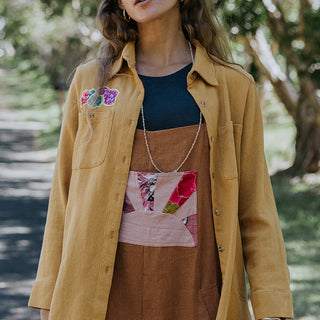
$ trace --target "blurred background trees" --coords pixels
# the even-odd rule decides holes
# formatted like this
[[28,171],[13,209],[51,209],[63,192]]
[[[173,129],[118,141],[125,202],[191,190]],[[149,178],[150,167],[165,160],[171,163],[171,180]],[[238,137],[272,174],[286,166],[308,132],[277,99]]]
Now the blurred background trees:
[[[215,8],[219,10],[232,39],[236,61],[245,66],[255,77],[257,82],[269,82],[295,123],[297,133],[295,146],[296,154],[290,171],[295,174],[320,171],[320,27],[320,0],[214,0]],[[30,67],[37,68],[49,76],[50,83],[57,90],[67,89],[67,79],[78,64],[88,58],[95,56],[102,40],[101,35],[97,30],[95,17],[100,0],[5,0],[0,3],[0,58],[8,65],[15,67],[22,63]]]
[[242,43],[246,51],[252,58],[251,67],[257,79],[263,74],[273,86],[274,90],[290,115],[294,120],[297,132],[296,139],[296,156],[291,170],[296,173],[317,172],[320,167],[320,97],[319,93],[320,83],[320,1],[314,0],[260,0],[256,1],[240,0],[217,0],[216,5],[223,13],[227,27],[237,42]]
[[[25,307],[28,296],[20,296],[26,286],[31,287],[30,268],[36,271],[36,264],[40,251],[40,231],[43,225],[47,200],[43,201],[40,210],[38,195],[50,190],[47,179],[49,169],[45,169],[46,175],[37,170],[43,161],[55,161],[60,129],[62,103],[74,69],[80,63],[95,56],[102,40],[97,30],[95,17],[100,0],[1,0],[0,5],[0,118],[1,148],[0,158],[2,188],[0,194],[0,216],[3,220],[0,238],[1,271],[10,269],[0,281],[1,293],[0,318],[14,320],[23,318],[38,319],[38,311],[31,317]],[[319,129],[320,27],[320,0],[207,0],[216,6],[230,36],[234,59],[253,74],[258,85],[261,104],[265,122],[264,131],[266,156],[270,173],[292,167],[284,172],[291,175],[272,175],[272,182],[287,251],[296,320],[319,320],[320,308],[320,276],[318,271],[320,267],[320,213]],[[34,157],[37,174],[30,171],[30,158]],[[43,128],[37,133],[24,130],[26,124],[30,131],[30,126]],[[30,226],[31,234],[21,234],[21,226]],[[34,147],[26,138],[35,135]],[[318,174],[306,174],[317,170]],[[13,125],[12,118],[19,120]],[[40,179],[43,174],[46,183]],[[20,196],[27,193],[26,199]],[[20,119],[29,120],[23,123]]]
[[54,87],[65,89],[67,80],[74,69],[79,63],[94,55],[102,39],[96,27],[96,22],[95,18],[99,1],[88,0],[84,1],[77,0],[69,1],[33,0],[7,0],[0,3],[0,57],[6,58],[13,66],[22,61],[39,68],[48,75]]

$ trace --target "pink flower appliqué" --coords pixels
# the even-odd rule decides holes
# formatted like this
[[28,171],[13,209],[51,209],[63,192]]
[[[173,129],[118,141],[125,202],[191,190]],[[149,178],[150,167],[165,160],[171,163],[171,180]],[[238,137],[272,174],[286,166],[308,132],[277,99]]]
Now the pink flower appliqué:
[[91,96],[95,93],[95,90],[91,89],[93,90],[87,90],[83,92],[81,99],[81,106],[82,106],[87,103],[87,102]]
[[[102,106],[102,105],[107,106],[112,106],[116,101],[119,94],[119,91],[115,89],[111,89],[107,87],[101,89],[100,93],[100,97],[98,98],[96,104],[92,107],[94,108]],[[93,97],[96,92],[95,88],[90,90],[86,90],[82,93],[81,100],[81,107],[85,106],[84,105],[89,103],[91,98],[93,98]]]
[[163,210],[163,213],[167,213],[174,214],[190,197],[197,189],[197,172],[193,171],[186,171],[180,180],[177,186],[171,195],[168,202],[167,203]]

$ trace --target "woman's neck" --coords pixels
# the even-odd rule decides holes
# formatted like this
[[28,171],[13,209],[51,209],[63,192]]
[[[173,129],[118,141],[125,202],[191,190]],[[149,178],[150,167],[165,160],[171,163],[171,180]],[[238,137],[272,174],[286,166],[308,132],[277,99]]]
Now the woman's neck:
[[183,34],[181,27],[181,19],[180,14],[169,14],[164,17],[151,22],[150,23],[138,24],[139,36],[139,40],[136,47],[136,64],[137,72],[140,74],[152,76],[163,76],[174,72],[180,69],[192,61],[189,45]]

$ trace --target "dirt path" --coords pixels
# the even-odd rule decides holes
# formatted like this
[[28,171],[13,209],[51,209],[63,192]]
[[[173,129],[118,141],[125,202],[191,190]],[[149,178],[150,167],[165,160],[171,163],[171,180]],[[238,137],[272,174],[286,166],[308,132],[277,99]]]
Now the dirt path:
[[45,123],[19,120],[17,113],[6,109],[0,105],[0,302],[0,320],[39,320],[39,310],[26,307],[33,281],[35,277],[43,233],[54,164],[48,157],[48,153],[37,149],[34,142],[39,130],[44,129]]

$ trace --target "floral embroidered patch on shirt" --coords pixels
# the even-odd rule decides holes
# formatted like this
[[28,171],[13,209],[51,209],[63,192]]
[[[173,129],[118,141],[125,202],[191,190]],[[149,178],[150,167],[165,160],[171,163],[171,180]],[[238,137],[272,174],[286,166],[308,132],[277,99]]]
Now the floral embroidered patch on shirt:
[[130,171],[127,186],[119,235],[119,242],[134,244],[138,245],[159,247],[168,246],[196,247],[198,243],[197,218],[197,171],[158,173],[138,172]]
[[[119,91],[115,89],[111,89],[107,87],[106,87],[102,89],[101,89],[99,98],[93,107],[94,108],[102,106],[111,106],[116,102],[119,92]],[[91,90],[86,90],[82,93],[81,100],[81,108],[85,105],[90,103],[90,99],[92,99],[97,91],[94,89],[89,89]]]

